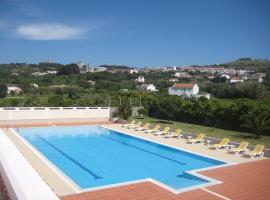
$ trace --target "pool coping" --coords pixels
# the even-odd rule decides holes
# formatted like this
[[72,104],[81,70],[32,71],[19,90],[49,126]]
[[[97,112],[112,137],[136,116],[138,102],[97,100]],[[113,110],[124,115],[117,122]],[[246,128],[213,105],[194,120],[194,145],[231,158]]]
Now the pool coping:
[[104,186],[83,189],[84,192],[89,191],[108,188],[112,187],[117,186],[127,185],[133,183],[138,183],[146,181],[149,181],[157,185],[174,193],[175,194],[179,194],[179,193],[188,191],[196,189],[223,183],[223,182],[220,181],[216,179],[205,176],[206,175],[199,174],[199,172],[224,167],[226,167],[238,164],[239,163],[232,162],[225,160],[219,159],[206,155],[201,154],[196,152],[194,152],[178,147],[173,146],[168,144],[161,143],[161,142],[142,137],[128,133],[123,132],[123,131],[101,125],[100,124],[101,127],[118,132],[119,132],[126,135],[144,140],[155,143],[172,148],[178,150],[197,155],[210,159],[218,161],[225,163],[224,164],[208,167],[193,170],[185,171],[184,172],[191,175],[205,180],[210,182],[184,188],[180,189],[175,189],[155,179],[151,178],[140,179],[133,181],[124,182],[117,184],[112,184]]
[[[30,143],[23,138],[19,133],[12,128],[9,128],[10,131],[22,142],[35,154],[42,160],[43,164],[47,164],[50,169],[51,170],[58,175],[61,179],[61,181],[63,181],[69,185],[75,192],[76,193],[80,193],[81,189],[76,183],[61,170],[53,163],[48,159]],[[27,157],[26,159],[28,160]],[[49,182],[48,184],[50,185]],[[48,127],[50,127],[49,125]]]
[[[179,193],[202,188],[219,184],[224,183],[216,179],[205,176],[199,173],[199,172],[213,169],[218,168],[231,166],[239,163],[237,163],[215,158],[195,152],[190,151],[179,147],[177,147],[157,141],[151,139],[145,138],[118,130],[111,127],[109,127],[102,125],[98,124],[96,125],[70,125],[72,126],[99,126],[109,130],[115,131],[120,133],[126,135],[154,143],[178,150],[193,154],[208,158],[214,160],[219,161],[224,163],[224,164],[203,168],[193,170],[185,171],[185,173],[189,174],[196,177],[203,179],[210,182],[197,185],[179,189],[175,189],[153,178],[147,178],[128,181],[100,186],[88,188],[83,189],[74,181],[60,169],[54,164],[49,160],[31,144],[27,141],[16,131],[12,128],[7,128],[10,130],[34,153],[44,162],[48,165],[51,170],[56,173],[60,176],[62,181],[63,181],[73,188],[75,194],[78,193],[86,192],[104,189],[127,185],[144,182],[151,182],[175,194],[179,194]],[[55,126],[56,125],[50,125],[46,127]],[[30,128],[32,127],[27,127]]]

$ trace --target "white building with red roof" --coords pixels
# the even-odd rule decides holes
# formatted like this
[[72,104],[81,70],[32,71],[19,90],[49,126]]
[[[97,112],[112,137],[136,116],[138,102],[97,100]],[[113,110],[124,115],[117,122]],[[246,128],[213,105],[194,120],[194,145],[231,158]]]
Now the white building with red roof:
[[170,87],[168,91],[169,95],[186,96],[191,97],[189,96],[194,96],[198,94],[199,94],[199,88],[197,84],[195,83],[176,83],[171,87]]
[[235,83],[242,82],[243,84],[244,80],[243,79],[237,76],[233,76],[232,78],[231,76],[230,83]]

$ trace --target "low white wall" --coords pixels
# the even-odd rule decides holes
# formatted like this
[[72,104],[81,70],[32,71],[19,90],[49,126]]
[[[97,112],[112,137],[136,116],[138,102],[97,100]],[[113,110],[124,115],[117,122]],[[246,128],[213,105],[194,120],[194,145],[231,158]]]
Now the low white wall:
[[98,119],[109,120],[110,114],[110,108],[108,107],[8,107],[0,108],[0,121],[3,120],[16,120],[47,119]]
[[59,199],[32,167],[17,149],[15,146],[3,132],[0,128],[0,172],[4,180],[7,189],[9,193],[12,200],[59,200]]

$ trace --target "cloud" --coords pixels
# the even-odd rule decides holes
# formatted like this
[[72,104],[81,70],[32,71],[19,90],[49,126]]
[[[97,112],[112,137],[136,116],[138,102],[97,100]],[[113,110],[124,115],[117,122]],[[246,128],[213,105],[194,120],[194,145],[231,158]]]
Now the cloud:
[[33,40],[60,40],[77,39],[82,38],[83,34],[86,33],[84,29],[78,27],[74,27],[62,24],[55,23],[53,24],[32,24],[22,25],[18,26],[16,30],[17,34],[21,36],[26,39]]

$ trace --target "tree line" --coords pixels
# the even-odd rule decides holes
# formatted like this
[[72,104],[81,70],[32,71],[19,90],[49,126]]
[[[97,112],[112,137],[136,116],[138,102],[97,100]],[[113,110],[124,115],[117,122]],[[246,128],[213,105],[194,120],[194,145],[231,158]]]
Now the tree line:
[[145,103],[145,107],[148,109],[149,116],[162,119],[177,121],[208,126],[213,127],[231,130],[251,132],[259,135],[263,134],[266,135],[270,135],[270,101],[256,101],[249,99],[223,100],[218,100],[214,99],[210,101],[204,98],[196,99],[184,99],[172,96],[163,96],[156,98],[152,98]]

